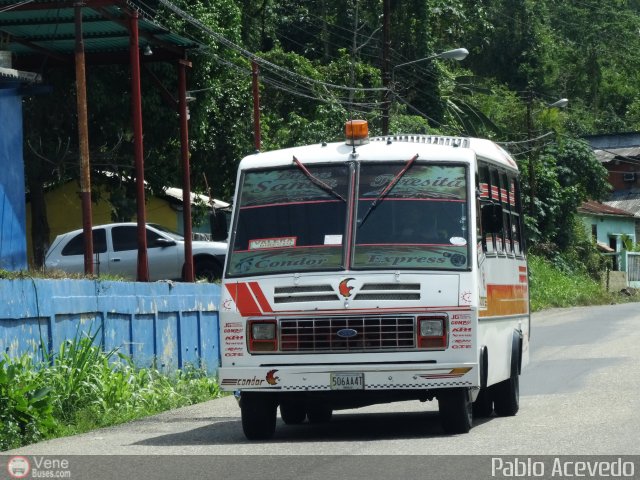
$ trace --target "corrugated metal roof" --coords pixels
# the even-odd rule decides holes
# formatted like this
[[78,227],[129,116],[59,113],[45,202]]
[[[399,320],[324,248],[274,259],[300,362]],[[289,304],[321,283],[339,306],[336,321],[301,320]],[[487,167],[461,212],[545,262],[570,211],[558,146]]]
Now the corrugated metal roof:
[[21,82],[30,83],[41,83],[41,75],[31,72],[26,72],[13,69],[9,68],[0,67],[0,79],[5,80],[15,80]]
[[633,214],[636,218],[640,218],[640,190],[636,189],[632,189],[630,190],[614,192],[605,203],[606,204],[612,207],[624,210]]
[[603,150],[594,150],[594,153],[597,159],[602,163],[607,163],[613,160],[617,157],[620,157],[628,159],[631,158],[638,161],[640,164],[640,147],[636,147],[614,148]]
[[584,139],[590,144],[593,149],[597,159],[602,163],[606,163],[618,157],[637,159],[640,164],[640,132],[626,132],[624,133],[596,135],[585,136]]
[[[197,42],[173,33],[156,22],[148,12],[140,8],[140,4],[131,1],[117,0],[85,0],[82,10],[82,25],[85,54],[88,62],[95,61],[100,63],[100,55],[111,55],[103,59],[114,61],[117,53],[123,61],[128,61],[129,49],[129,31],[127,27],[130,15],[134,10],[139,12],[138,28],[140,49],[150,45],[157,60],[166,60],[170,58],[181,58],[186,50],[200,47]],[[54,57],[73,57],[75,50],[75,13],[74,2],[66,1],[34,0],[30,2],[20,2],[16,0],[0,0],[0,49],[10,50],[14,55],[14,61],[18,64],[26,62],[35,56],[40,58],[47,53]],[[2,34],[10,39],[7,45],[2,45]]]
[[[209,206],[213,200],[213,208],[226,208],[231,207],[229,203],[216,199],[212,199],[207,195],[191,192],[191,197],[192,203],[195,204],[199,201]],[[183,190],[179,188],[172,187],[168,187],[164,189],[164,194],[181,202],[183,201]]]
[[587,201],[577,208],[578,213],[584,213],[598,215],[616,216],[623,217],[633,217],[633,214],[625,210],[612,206],[607,203],[603,203],[595,201]]

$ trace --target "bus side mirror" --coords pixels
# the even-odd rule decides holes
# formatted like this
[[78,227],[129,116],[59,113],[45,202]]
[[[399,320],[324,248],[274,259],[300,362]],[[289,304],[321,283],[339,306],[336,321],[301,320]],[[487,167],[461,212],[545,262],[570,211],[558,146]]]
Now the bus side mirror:
[[481,206],[481,217],[483,233],[498,233],[503,231],[503,216],[502,205],[490,203]]
[[228,231],[227,218],[224,212],[214,209],[210,214],[209,218],[212,237],[212,240],[217,241],[225,241],[228,235]]

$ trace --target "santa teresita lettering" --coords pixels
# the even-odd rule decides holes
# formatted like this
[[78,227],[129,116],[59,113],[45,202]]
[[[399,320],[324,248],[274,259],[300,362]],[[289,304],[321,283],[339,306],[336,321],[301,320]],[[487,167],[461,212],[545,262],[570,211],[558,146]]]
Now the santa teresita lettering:
[[[438,176],[435,180],[431,178],[409,177],[401,178],[398,182],[398,186],[427,187],[438,187],[459,188],[465,186],[464,177],[461,176],[454,179],[447,177]],[[371,182],[371,187],[377,187],[386,186],[393,176],[387,174],[376,176],[376,178]]]

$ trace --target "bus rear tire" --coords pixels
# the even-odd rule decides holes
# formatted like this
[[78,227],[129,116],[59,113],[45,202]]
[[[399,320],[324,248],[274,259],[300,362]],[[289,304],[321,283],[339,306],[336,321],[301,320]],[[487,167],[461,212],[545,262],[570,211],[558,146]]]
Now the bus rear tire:
[[519,377],[517,372],[512,372],[511,377],[492,386],[492,393],[495,411],[498,416],[515,416],[519,409]]
[[250,392],[242,392],[240,402],[243,432],[248,440],[265,440],[271,438],[275,432],[277,403],[272,395],[262,393]]
[[295,425],[303,423],[305,421],[307,414],[304,403],[302,402],[291,400],[285,400],[280,403],[280,414],[282,419],[285,424],[290,425]]
[[481,388],[479,392],[475,402],[473,402],[473,414],[474,418],[486,418],[491,416],[493,412],[493,400],[490,393],[488,388],[484,387],[486,388]]
[[445,432],[451,434],[468,433],[472,426],[473,417],[472,410],[472,403],[469,390],[465,388],[456,388],[444,391],[438,394],[439,411],[442,425]]

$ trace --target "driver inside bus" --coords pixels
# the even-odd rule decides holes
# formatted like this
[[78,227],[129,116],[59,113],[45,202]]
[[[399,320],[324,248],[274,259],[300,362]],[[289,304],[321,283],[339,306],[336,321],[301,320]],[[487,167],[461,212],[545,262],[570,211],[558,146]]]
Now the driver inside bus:
[[429,243],[448,243],[448,232],[444,229],[438,226],[438,219],[434,216],[418,210],[408,209],[404,221],[404,225],[400,232],[400,239],[402,243],[418,243],[422,244]]

